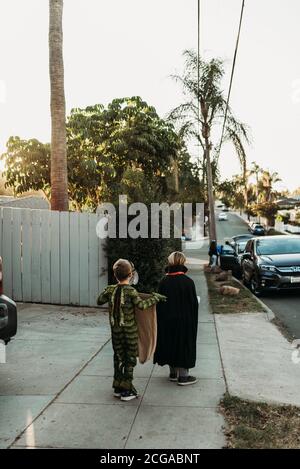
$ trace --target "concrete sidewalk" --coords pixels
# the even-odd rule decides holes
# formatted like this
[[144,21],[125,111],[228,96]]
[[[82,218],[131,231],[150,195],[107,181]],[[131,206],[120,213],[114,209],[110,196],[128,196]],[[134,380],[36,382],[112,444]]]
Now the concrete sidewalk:
[[229,393],[234,396],[255,401],[267,402],[273,404],[288,404],[300,407],[300,361],[299,350],[292,346],[273,323],[269,321],[267,315],[263,313],[246,313],[233,315],[216,315],[217,330],[226,379]]
[[200,379],[196,385],[183,388],[168,381],[168,369],[155,366],[150,362],[145,365],[138,365],[135,371],[135,384],[141,394],[139,399],[124,403],[112,396],[113,357],[107,311],[98,309],[71,308],[45,305],[19,305],[20,326],[17,337],[8,347],[8,363],[0,366],[0,448],[88,448],[119,449],[134,448],[157,449],[163,448],[184,449],[222,448],[226,443],[223,431],[225,423],[218,411],[218,404],[226,389],[222,365],[225,373],[227,388],[231,395],[257,401],[299,405],[300,370],[299,357],[292,361],[292,354],[295,350],[263,313],[211,315],[208,301],[206,280],[202,268],[207,258],[207,244],[201,247],[191,243],[186,243],[189,273],[195,282],[197,293],[201,298],[197,346],[198,351],[197,366],[191,372]]
[[[90,339],[88,352],[82,349],[84,340],[83,334],[80,339],[78,329],[75,337],[70,333],[65,341],[74,350],[74,356],[81,355],[81,360],[77,367],[72,369],[69,365],[72,354],[70,348],[67,356],[63,345],[59,360],[63,364],[51,383],[43,391],[46,395],[35,396],[30,383],[39,381],[39,376],[24,379],[23,396],[28,398],[29,419],[18,423],[17,430],[13,429],[5,445],[11,444],[15,436],[20,436],[11,447],[16,448],[145,448],[152,449],[167,448],[176,449],[221,448],[226,444],[222,428],[224,424],[223,418],[217,411],[218,404],[225,390],[225,385],[220,358],[214,318],[209,312],[206,283],[203,273],[199,267],[201,254],[195,255],[195,251],[186,251],[190,258],[190,276],[194,279],[201,302],[199,315],[198,348],[197,366],[191,372],[199,378],[198,384],[183,388],[168,381],[168,369],[149,364],[137,366],[135,373],[135,384],[141,395],[139,399],[124,403],[113,397],[111,388],[113,371],[111,342],[108,338],[108,320],[101,312],[93,319],[94,327],[89,329],[89,335],[86,340]],[[5,426],[16,427],[16,422],[6,413],[0,420],[0,435]],[[10,402],[10,410],[18,401],[18,395],[5,396]],[[43,331],[37,331],[36,341],[42,340]],[[99,339],[97,352],[95,350],[95,338]],[[2,409],[5,402],[4,395],[0,399]],[[9,390],[9,382],[5,387],[6,395]],[[24,370],[27,360],[23,361]],[[34,321],[38,321],[33,312]],[[46,349],[50,346],[46,340]],[[43,354],[47,357],[47,349]],[[1,446],[5,446],[3,438]]]

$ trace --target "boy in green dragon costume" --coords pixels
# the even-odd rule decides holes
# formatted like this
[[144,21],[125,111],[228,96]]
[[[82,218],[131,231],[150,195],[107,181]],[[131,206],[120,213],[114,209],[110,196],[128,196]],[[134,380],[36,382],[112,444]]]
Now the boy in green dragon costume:
[[140,298],[138,293],[135,288],[130,285],[130,281],[133,276],[134,270],[133,264],[124,259],[119,259],[113,266],[114,275],[118,282],[116,285],[109,285],[99,296],[98,301],[98,305],[109,303],[109,313],[112,337],[112,344],[114,352],[114,376],[113,385],[115,397],[120,397],[124,402],[138,397],[137,392],[133,385],[133,370],[137,363],[138,347],[138,333],[135,315],[135,305],[140,309],[146,309],[162,300],[166,300],[166,297],[157,293],[153,293],[150,297],[144,300]]

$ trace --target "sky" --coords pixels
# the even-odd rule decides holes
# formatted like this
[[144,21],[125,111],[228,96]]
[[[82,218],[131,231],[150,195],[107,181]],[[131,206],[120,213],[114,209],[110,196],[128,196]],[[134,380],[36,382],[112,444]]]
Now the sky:
[[[197,0],[64,0],[64,57],[67,112],[72,108],[101,103],[106,104],[114,98],[139,95],[156,109],[162,117],[184,100],[180,87],[169,77],[183,70],[183,50],[197,47]],[[300,0],[246,0],[239,52],[230,103],[237,117],[250,126],[253,143],[247,150],[249,165],[253,160],[270,171],[278,171],[282,180],[277,189],[294,189],[300,186],[300,141],[300,33],[298,22],[300,15]],[[18,135],[22,138],[36,138],[45,142],[50,140],[50,106],[48,64],[48,0],[0,0],[0,153],[4,150],[8,136]],[[201,47],[203,58],[219,57],[224,60],[226,73],[223,84],[224,92],[227,93],[242,0],[201,0]],[[223,179],[239,172],[239,165],[231,145],[225,144],[219,160]]]

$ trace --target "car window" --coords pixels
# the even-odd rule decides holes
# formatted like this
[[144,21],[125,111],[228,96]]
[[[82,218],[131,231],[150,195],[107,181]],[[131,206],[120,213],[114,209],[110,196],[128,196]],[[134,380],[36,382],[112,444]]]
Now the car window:
[[229,255],[231,255],[235,253],[235,251],[233,247],[229,245],[225,245],[223,246],[222,247],[222,254]]
[[240,253],[244,252],[247,244],[247,241],[241,241],[243,242],[238,242],[237,245],[237,249],[239,253]]
[[294,238],[289,238],[285,236],[281,238],[269,239],[257,240],[256,249],[258,255],[265,255],[296,254],[300,254],[300,239]]

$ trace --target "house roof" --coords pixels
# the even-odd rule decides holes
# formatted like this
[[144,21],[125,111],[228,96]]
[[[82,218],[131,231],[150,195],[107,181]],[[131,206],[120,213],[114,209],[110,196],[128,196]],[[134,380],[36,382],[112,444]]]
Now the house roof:
[[0,207],[22,208],[37,209],[48,210],[50,209],[50,205],[48,201],[44,198],[39,196],[29,196],[18,198],[16,198],[8,196],[0,196]]
[[299,204],[299,200],[297,199],[285,197],[277,200],[276,199],[276,203],[281,205],[283,204],[288,205],[292,205]]

